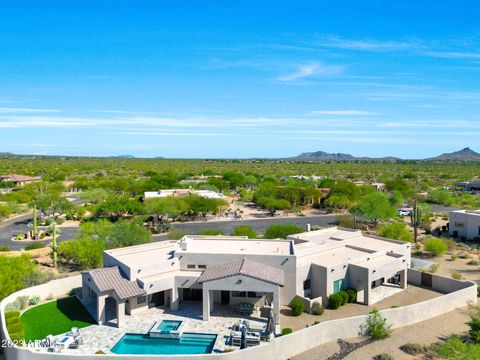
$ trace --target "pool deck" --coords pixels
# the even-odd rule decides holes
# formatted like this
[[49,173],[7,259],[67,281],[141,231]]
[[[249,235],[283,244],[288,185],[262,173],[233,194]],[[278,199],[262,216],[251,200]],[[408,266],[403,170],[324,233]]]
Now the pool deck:
[[230,335],[231,327],[241,319],[249,319],[251,328],[262,328],[266,323],[266,319],[252,316],[246,317],[231,311],[228,307],[216,306],[215,311],[213,311],[209,321],[203,321],[201,303],[190,302],[183,302],[178,311],[172,312],[163,308],[153,308],[141,313],[131,316],[126,316],[126,324],[121,328],[117,328],[112,326],[98,325],[94,325],[80,329],[80,334],[82,339],[82,343],[77,350],[69,349],[62,350],[62,353],[83,354],[93,354],[99,351],[106,353],[111,353],[110,350],[125,333],[140,333],[144,334],[148,332],[156,322],[163,320],[177,320],[182,321],[182,326],[181,330],[184,332],[218,334],[213,350],[222,350],[226,348],[236,348],[225,343]]

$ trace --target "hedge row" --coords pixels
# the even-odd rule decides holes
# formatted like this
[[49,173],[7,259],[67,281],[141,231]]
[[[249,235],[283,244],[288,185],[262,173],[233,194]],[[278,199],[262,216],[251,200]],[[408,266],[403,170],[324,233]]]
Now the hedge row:
[[20,312],[9,312],[5,313],[5,318],[6,324],[10,337],[12,341],[22,341],[24,338],[24,330],[22,325],[20,322]]
[[328,301],[330,309],[337,309],[341,306],[346,305],[344,304],[349,303],[356,302],[357,298],[357,292],[355,289],[349,288],[348,289],[334,293],[329,296],[329,301]]

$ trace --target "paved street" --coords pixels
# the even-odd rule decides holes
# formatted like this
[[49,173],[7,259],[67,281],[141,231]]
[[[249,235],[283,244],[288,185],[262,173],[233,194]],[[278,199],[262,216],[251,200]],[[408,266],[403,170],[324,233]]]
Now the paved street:
[[[206,229],[220,229],[226,234],[230,234],[236,226],[245,225],[251,226],[256,232],[263,233],[267,227],[273,224],[295,224],[305,229],[308,223],[314,226],[328,226],[336,221],[336,215],[323,215],[318,216],[291,218],[272,218],[249,220],[215,221],[175,224],[172,228],[186,231],[184,232],[194,234]],[[8,246],[12,250],[17,250],[25,247],[29,243],[13,241],[11,239],[14,235],[28,230],[27,224],[32,221],[32,215],[28,214],[15,219],[3,222],[0,226],[0,246]],[[75,238],[77,231],[77,227],[62,227],[59,241],[70,240]],[[167,239],[167,233],[153,237],[155,241]]]

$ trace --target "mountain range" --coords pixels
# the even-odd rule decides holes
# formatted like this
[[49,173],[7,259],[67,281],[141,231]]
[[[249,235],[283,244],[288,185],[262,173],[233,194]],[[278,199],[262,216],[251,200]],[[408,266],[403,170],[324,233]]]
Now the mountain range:
[[[322,151],[318,151],[314,152],[307,152],[289,159],[294,160],[317,161],[371,161],[394,162],[402,159],[395,157],[388,157],[390,156],[376,158],[368,157],[358,157],[350,154],[338,153],[329,153]],[[480,162],[480,154],[467,147],[461,150],[449,153],[444,153],[435,157],[423,159],[417,159],[421,161],[436,162]]]

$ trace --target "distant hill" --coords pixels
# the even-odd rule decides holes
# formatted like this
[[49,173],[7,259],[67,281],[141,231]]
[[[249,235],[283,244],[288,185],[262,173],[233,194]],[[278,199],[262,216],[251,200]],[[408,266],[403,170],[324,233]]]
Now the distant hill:
[[338,153],[329,153],[322,151],[318,151],[314,152],[309,152],[303,153],[293,158],[293,159],[298,160],[303,160],[326,161],[383,161],[394,162],[400,159],[393,157],[372,158],[368,157],[357,157],[350,154]]
[[126,154],[128,155],[122,155],[112,156],[110,157],[117,158],[132,159],[136,158],[134,157],[136,156],[130,155]]
[[0,152],[0,157],[7,157],[14,156],[15,154],[8,152]]
[[436,157],[425,159],[425,161],[444,161],[449,162],[447,161],[458,162],[480,162],[480,154],[472,150],[468,147],[461,150],[449,153],[444,153]]

